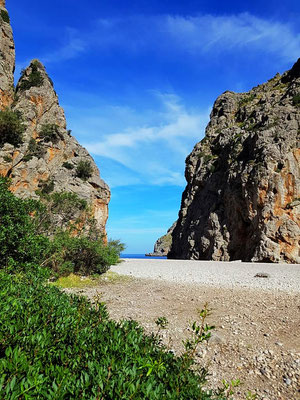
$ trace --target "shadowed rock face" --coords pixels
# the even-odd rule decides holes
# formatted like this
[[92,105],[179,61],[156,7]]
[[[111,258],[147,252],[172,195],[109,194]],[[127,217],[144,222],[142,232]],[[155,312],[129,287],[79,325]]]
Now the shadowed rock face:
[[172,245],[168,258],[218,260],[233,260],[277,262],[282,261],[293,263],[300,263],[299,245],[300,230],[300,58],[292,69],[281,76],[277,74],[274,78],[246,93],[225,92],[215,102],[206,131],[206,137],[195,146],[191,154],[187,157],[185,174],[187,183],[183,196],[177,224],[172,235]]
[[[66,128],[66,122],[64,112],[59,104],[57,95],[43,65],[37,60],[33,60],[30,65],[22,74],[14,92],[13,87],[14,53],[13,40],[9,23],[1,23],[2,35],[1,39],[0,74],[0,88],[1,110],[10,105],[10,110],[18,112],[26,128],[23,137],[23,143],[16,147],[6,142],[0,149],[0,174],[11,178],[12,182],[11,189],[17,196],[22,197],[38,198],[36,191],[47,185],[51,185],[52,191],[57,192],[65,191],[75,193],[82,199],[86,200],[89,205],[96,220],[97,228],[105,235],[105,226],[108,215],[108,205],[110,198],[110,189],[100,177],[98,168],[85,148],[81,146]],[[76,171],[79,162],[89,163],[91,168],[90,175],[86,180],[81,179]],[[3,0],[0,5],[4,6]]]

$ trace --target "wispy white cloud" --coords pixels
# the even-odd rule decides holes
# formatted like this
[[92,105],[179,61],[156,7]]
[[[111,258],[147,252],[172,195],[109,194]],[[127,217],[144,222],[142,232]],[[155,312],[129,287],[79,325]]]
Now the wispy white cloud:
[[[84,145],[93,155],[108,158],[126,167],[126,174],[128,179],[128,170],[137,176],[140,183],[145,183],[159,185],[165,184],[183,186],[185,183],[183,171],[185,158],[192,149],[195,143],[203,137],[205,126],[208,120],[209,110],[201,111],[199,110],[191,112],[183,105],[179,97],[173,95],[154,92],[161,102],[161,106],[159,113],[161,122],[159,124],[129,127],[124,131],[111,134],[102,133],[101,140],[89,142],[85,142]],[[119,179],[119,184],[122,185],[122,179]],[[109,183],[110,179],[106,177]]]
[[218,16],[206,15],[195,17],[174,17],[170,16],[166,18],[166,24],[168,32],[176,43],[180,43],[182,47],[191,52],[208,52],[210,51],[229,52],[239,49],[262,50],[267,53],[275,53],[288,61],[295,61],[299,55],[300,51],[300,34],[294,31],[293,27],[288,24],[276,21],[259,18],[248,13],[243,13],[238,15]]
[[64,42],[62,46],[56,50],[50,53],[46,54],[41,54],[40,58],[42,62],[47,64],[60,62],[75,58],[87,50],[88,46],[88,42],[85,35],[81,35],[79,31],[71,27],[67,27],[65,31],[65,35]]
[[247,13],[222,16],[210,15],[186,16],[176,16],[164,15],[148,17],[138,16],[119,19],[99,20],[95,32],[95,44],[101,48],[126,47],[127,51],[139,51],[151,48],[159,51],[168,49],[167,53],[172,52],[183,52],[198,56],[205,53],[216,52],[229,53],[241,49],[252,51],[262,51],[266,54],[274,53],[278,57],[288,62],[297,60],[300,52],[300,35],[292,25],[274,20],[263,19]]
[[99,19],[95,21],[93,26],[89,30],[79,31],[73,28],[67,27],[65,31],[65,36],[62,44],[51,52],[40,55],[41,61],[49,63],[55,63],[74,58],[87,51],[111,50],[115,48],[120,48],[133,53],[152,50],[163,54],[178,54],[183,53],[198,57],[204,54],[214,54],[219,53],[230,54],[239,50],[264,52],[264,54],[272,54],[286,62],[294,62],[300,55],[300,34],[293,25],[275,20],[260,18],[249,13],[223,15],[175,16],[170,15],[144,16],[133,16],[121,18]]

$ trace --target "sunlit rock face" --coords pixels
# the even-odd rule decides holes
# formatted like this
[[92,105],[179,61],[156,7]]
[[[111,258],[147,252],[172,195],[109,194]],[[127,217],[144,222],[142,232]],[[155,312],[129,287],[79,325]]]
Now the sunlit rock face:
[[0,27],[1,31],[0,36],[0,109],[3,109],[11,104],[13,100],[14,88],[14,80],[15,58],[15,49],[12,30],[9,19],[8,13],[5,7],[5,0],[0,0]]
[[[15,90],[13,86],[13,76],[15,57],[14,46],[10,24],[2,20],[1,24],[0,83],[0,90],[1,110],[10,110],[18,113],[25,127],[22,143],[16,146],[9,143],[2,144],[0,148],[0,174],[11,178],[11,189],[17,196],[22,197],[38,198],[37,192],[47,185],[54,192],[66,191],[77,194],[80,198],[86,200],[95,219],[98,230],[105,236],[105,226],[108,216],[108,205],[110,198],[110,191],[108,186],[100,177],[98,168],[86,149],[82,147],[67,129],[64,112],[59,104],[57,95],[53,87],[53,83],[47,74],[44,66],[37,60],[33,60],[28,67],[24,70]],[[78,174],[78,165],[83,162],[89,165],[89,175],[83,179]],[[0,1],[0,6],[3,11],[6,2]],[[5,13],[4,20],[8,20]]]
[[225,92],[215,102],[206,131],[205,138],[195,146],[191,154],[187,157],[185,174],[187,183],[183,196],[177,224],[172,235],[172,243],[169,258],[216,260],[234,260],[299,263],[300,259],[300,118],[300,58],[291,69],[282,75],[277,74],[274,78],[246,93]]

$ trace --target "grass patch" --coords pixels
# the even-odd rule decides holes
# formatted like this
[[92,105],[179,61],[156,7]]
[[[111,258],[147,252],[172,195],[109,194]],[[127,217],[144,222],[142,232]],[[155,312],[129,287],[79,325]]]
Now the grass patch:
[[52,283],[51,284],[57,287],[62,288],[82,288],[95,286],[99,283],[99,279],[97,279],[90,277],[83,277],[73,274],[68,275],[70,276],[65,277],[61,277],[56,281]]
[[112,271],[107,271],[106,273],[99,275],[84,277],[79,276],[72,273],[65,277],[61,277],[54,282],[51,282],[50,284],[62,289],[71,288],[69,289],[76,288],[83,288],[94,287],[99,285],[108,284],[113,284],[131,281],[133,278],[129,276],[119,274]]

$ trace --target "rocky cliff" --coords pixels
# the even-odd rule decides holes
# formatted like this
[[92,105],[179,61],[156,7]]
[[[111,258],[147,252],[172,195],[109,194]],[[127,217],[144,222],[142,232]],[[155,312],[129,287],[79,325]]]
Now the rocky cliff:
[[146,256],[167,256],[170,250],[172,242],[172,235],[174,228],[175,230],[176,222],[174,222],[172,226],[168,229],[167,233],[161,237],[155,242],[154,247],[153,253],[146,254]]
[[[13,77],[15,62],[15,53],[12,32],[4,1],[0,0],[0,21],[1,25],[0,60],[0,126],[2,138],[0,136],[0,174],[11,178],[12,182],[11,189],[17,196],[23,197],[38,198],[40,192],[72,192],[87,201],[98,228],[101,232],[105,233],[105,226],[108,215],[108,204],[110,197],[109,188],[100,177],[98,168],[89,154],[76,140],[67,129],[64,111],[59,105],[57,95],[43,65],[37,60],[33,60],[23,72],[15,90],[13,84]],[[20,131],[19,137],[13,136],[16,130],[6,135],[7,123],[14,124]]]
[[225,92],[215,102],[206,131],[205,138],[195,146],[191,154],[187,157],[185,174],[187,183],[183,196],[178,220],[172,236],[172,245],[168,258],[184,258],[211,260],[233,260],[300,263],[300,257],[300,117],[300,58],[291,69],[282,75],[277,74],[274,78],[246,93]]
[[11,104],[13,98],[14,90],[14,75],[13,77],[15,66],[15,48],[13,38],[12,29],[10,25],[10,21],[8,12],[5,8],[5,0],[0,0],[0,26],[1,30],[0,37],[0,100],[0,108],[2,109],[7,106]]

